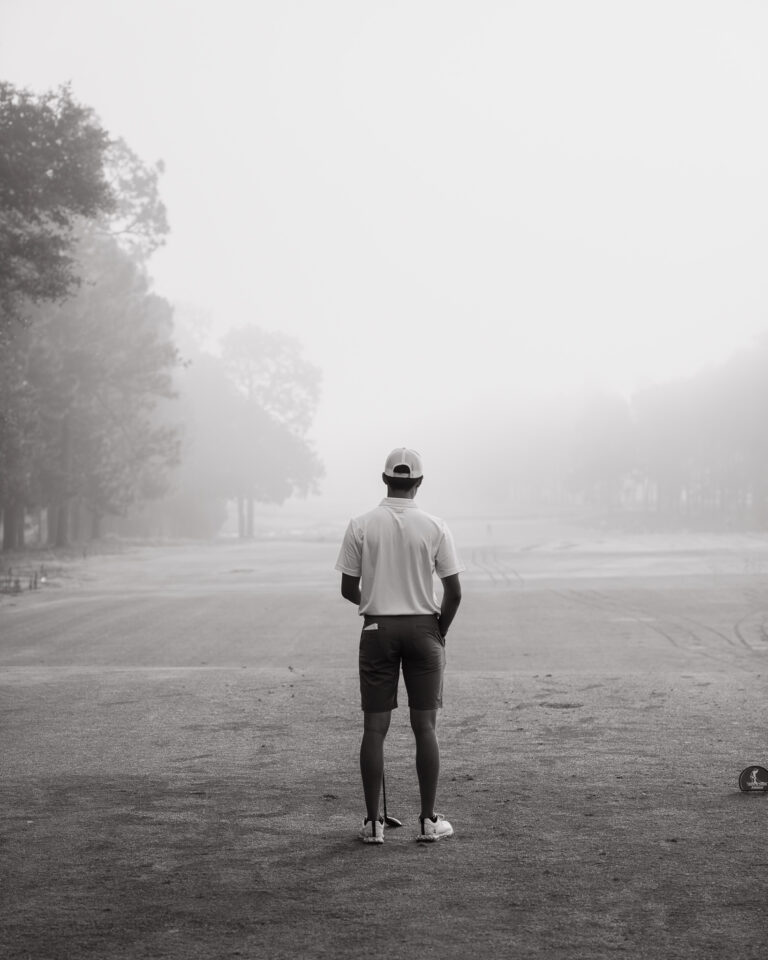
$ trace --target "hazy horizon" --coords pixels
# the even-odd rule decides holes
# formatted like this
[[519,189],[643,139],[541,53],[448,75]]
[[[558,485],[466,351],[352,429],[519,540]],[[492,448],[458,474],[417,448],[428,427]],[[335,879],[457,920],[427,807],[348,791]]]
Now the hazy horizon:
[[205,319],[212,342],[233,326],[252,323],[296,337],[323,374],[322,398],[310,435],[326,468],[323,503],[342,503],[352,491],[379,492],[378,473],[390,447],[413,445],[437,471],[462,470],[479,434],[491,439],[507,413],[582,391],[615,390],[627,395],[641,385],[689,375],[747,346],[765,328],[768,134],[762,122],[767,89],[762,41],[768,9],[749,2],[551,3],[536,4],[299,2],[217,3],[6,0],[0,6],[0,51],[6,80],[41,91],[70,81],[73,93],[146,160],[166,162],[160,188],[171,219],[171,238],[149,263],[156,291],[176,305],[180,324],[190,313]]

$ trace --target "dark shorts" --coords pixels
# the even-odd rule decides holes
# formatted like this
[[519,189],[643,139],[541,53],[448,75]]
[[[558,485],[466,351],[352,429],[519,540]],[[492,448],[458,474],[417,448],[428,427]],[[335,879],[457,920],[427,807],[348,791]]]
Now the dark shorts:
[[398,708],[397,693],[401,662],[410,708],[420,710],[432,710],[442,707],[443,676],[445,664],[444,640],[440,633],[436,617],[431,615],[385,616],[366,616],[359,645],[359,666],[362,709],[367,712],[382,712]]

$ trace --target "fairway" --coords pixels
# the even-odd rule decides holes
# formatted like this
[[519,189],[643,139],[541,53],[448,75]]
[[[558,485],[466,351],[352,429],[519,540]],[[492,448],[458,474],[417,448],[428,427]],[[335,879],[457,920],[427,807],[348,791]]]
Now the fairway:
[[451,523],[464,561],[464,602],[448,638],[445,704],[438,726],[443,758],[438,805],[457,829],[454,839],[430,846],[415,843],[418,797],[403,689],[386,746],[388,810],[405,824],[377,848],[355,841],[363,809],[357,762],[361,717],[357,700],[357,613],[339,595],[334,537],[133,549],[69,563],[42,592],[0,598],[0,714],[2,718],[2,899],[0,938],[7,958],[388,958],[762,957],[768,898],[768,795],[739,793],[737,775],[749,762],[768,763],[765,710],[768,645],[768,538],[761,536],[607,536],[553,525],[496,521]]

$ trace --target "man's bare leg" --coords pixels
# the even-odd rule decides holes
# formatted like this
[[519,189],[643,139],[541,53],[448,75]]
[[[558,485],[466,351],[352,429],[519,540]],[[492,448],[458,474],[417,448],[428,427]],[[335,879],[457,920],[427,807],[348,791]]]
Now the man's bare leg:
[[382,781],[384,760],[383,753],[384,740],[389,728],[391,717],[391,710],[381,712],[364,712],[364,731],[360,751],[360,766],[368,820],[376,820],[379,816],[379,800]]
[[411,724],[416,740],[416,767],[421,799],[421,818],[433,817],[440,768],[440,757],[436,729],[437,710],[420,710],[410,709]]

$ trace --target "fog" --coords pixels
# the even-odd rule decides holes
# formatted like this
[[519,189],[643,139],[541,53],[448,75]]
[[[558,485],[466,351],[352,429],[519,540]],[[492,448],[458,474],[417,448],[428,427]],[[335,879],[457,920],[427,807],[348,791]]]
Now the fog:
[[[164,160],[161,188],[172,228],[167,242],[150,260],[154,290],[174,304],[179,338],[217,357],[228,331],[250,324],[296,338],[306,362],[322,371],[321,394],[308,436],[326,471],[315,494],[285,509],[356,513],[379,497],[382,460],[394,445],[419,449],[426,464],[425,505],[452,514],[510,507],[524,484],[513,472],[537,444],[551,455],[581,436],[567,418],[602,397],[631,398],[669,382],[701,383],[756,344],[765,326],[768,219],[765,38],[768,9],[755,2],[546,2],[542,3],[360,2],[232,2],[3,0],[0,10],[0,58],[5,79],[40,91],[70,81],[74,94],[147,161]],[[731,455],[718,447],[718,464]]]

